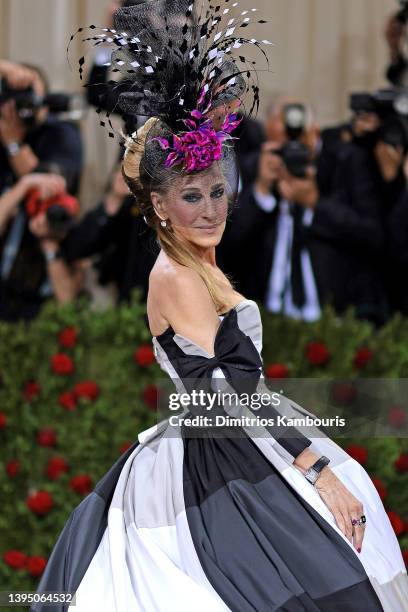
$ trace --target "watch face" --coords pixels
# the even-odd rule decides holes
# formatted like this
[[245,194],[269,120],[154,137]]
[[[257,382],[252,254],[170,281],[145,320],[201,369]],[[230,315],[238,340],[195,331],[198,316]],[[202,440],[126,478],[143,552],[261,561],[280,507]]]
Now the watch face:
[[8,150],[9,154],[13,156],[17,154],[20,149],[19,143],[13,142],[8,145]]
[[311,468],[307,471],[306,475],[308,480],[313,483],[314,482],[316,481],[318,476],[318,472],[312,468]]

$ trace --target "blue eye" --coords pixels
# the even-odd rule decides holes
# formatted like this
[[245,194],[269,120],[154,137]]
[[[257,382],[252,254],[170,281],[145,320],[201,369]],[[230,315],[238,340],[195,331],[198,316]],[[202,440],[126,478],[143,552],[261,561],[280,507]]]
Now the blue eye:
[[225,193],[225,189],[224,188],[220,188],[211,194],[212,199],[213,198],[217,198],[218,199],[223,197]]
[[184,200],[190,203],[194,203],[198,202],[201,198],[201,196],[197,194],[187,194],[184,196]]

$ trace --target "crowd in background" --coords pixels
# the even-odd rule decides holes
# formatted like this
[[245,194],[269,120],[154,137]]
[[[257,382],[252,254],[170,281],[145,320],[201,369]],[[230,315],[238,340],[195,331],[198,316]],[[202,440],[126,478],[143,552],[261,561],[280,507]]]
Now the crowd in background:
[[[218,264],[231,278],[240,293],[263,304],[268,310],[308,321],[318,320],[325,304],[331,303],[339,315],[352,305],[358,317],[383,326],[397,311],[408,315],[408,63],[403,51],[408,36],[404,12],[392,16],[385,29],[390,51],[390,64],[385,71],[391,87],[387,91],[358,93],[350,97],[350,120],[321,131],[309,107],[290,95],[271,102],[264,122],[244,117],[234,136],[241,136],[235,143],[240,175],[239,195],[227,223],[224,239],[218,249]],[[38,314],[44,301],[55,297],[60,303],[73,300],[85,292],[85,269],[92,260],[101,285],[115,284],[118,302],[130,299],[133,289],[139,288],[142,300],[146,298],[149,274],[159,250],[153,231],[146,225],[126,187],[121,172],[121,148],[101,201],[81,216],[78,195],[83,163],[83,141],[79,125],[64,118],[41,68],[0,60],[0,321],[30,320]],[[88,76],[87,103],[112,111],[115,101],[100,85],[109,81],[109,58],[101,47]],[[142,124],[142,117],[125,118],[128,133]],[[110,19],[119,2],[110,2]]]

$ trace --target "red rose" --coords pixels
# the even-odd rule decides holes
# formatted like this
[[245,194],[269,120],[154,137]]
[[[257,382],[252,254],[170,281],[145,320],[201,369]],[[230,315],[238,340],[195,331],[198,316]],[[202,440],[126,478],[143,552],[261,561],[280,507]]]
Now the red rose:
[[407,416],[406,411],[403,407],[399,406],[394,406],[389,409],[388,416],[388,420],[389,424],[393,427],[398,428],[405,426],[407,420]]
[[358,445],[349,445],[345,450],[351,457],[357,461],[362,465],[365,465],[367,461],[368,457],[368,452],[366,448],[362,446]]
[[65,348],[71,348],[75,346],[77,341],[77,329],[72,326],[66,328],[59,333],[58,338],[60,345]]
[[386,488],[383,484],[381,480],[378,478],[372,477],[372,481],[382,501],[386,498],[387,494],[388,493]]
[[283,378],[287,378],[289,374],[289,370],[287,366],[283,364],[279,363],[275,363],[270,365],[266,368],[265,374],[267,378],[277,378],[275,379]]
[[25,400],[25,401],[30,402],[34,399],[39,395],[41,391],[41,387],[40,386],[37,382],[33,381],[30,381],[25,384],[23,391],[23,396]]
[[323,365],[327,363],[330,358],[330,354],[327,347],[324,343],[320,342],[311,342],[306,346],[305,353],[306,351],[306,356],[310,364],[317,366]]
[[397,471],[402,472],[408,472],[408,454],[400,454],[400,455],[396,460],[394,464]]
[[55,431],[51,428],[44,428],[38,432],[37,437],[37,442],[40,446],[47,447],[51,447],[56,445],[57,440]]
[[132,445],[133,443],[130,441],[126,441],[121,445],[119,450],[120,454],[122,454],[128,450]]
[[73,411],[76,409],[77,405],[77,401],[76,397],[74,393],[69,391],[68,391],[61,393],[58,400],[60,406],[69,411]]
[[134,353],[133,358],[136,363],[141,367],[147,367],[151,365],[155,360],[154,353],[151,344],[142,344]]
[[92,485],[92,481],[90,476],[86,474],[81,474],[83,475],[78,475],[74,477],[70,480],[70,485],[71,489],[75,491],[76,493],[84,495],[90,492]]
[[68,472],[69,467],[64,458],[56,456],[50,459],[48,462],[46,470],[48,478],[51,480],[57,480],[62,472]]
[[84,382],[77,383],[74,388],[73,392],[76,398],[84,398],[88,399],[92,401],[96,400],[99,394],[99,388],[97,384],[93,381],[82,381]]
[[157,410],[158,398],[159,396],[157,387],[153,384],[148,384],[145,388],[143,392],[143,399],[146,405],[152,410]]
[[60,375],[67,375],[71,374],[74,370],[74,364],[72,359],[67,355],[63,353],[57,353],[51,357],[51,366],[54,373]]
[[27,497],[26,502],[29,509],[34,513],[38,515],[45,515],[50,511],[53,506],[53,500],[50,494],[46,491],[39,491]]
[[396,513],[392,511],[387,511],[387,514],[396,535],[399,536],[403,533],[404,533],[405,529],[404,523],[400,516]]
[[17,474],[20,469],[20,464],[19,460],[10,460],[6,465],[6,471],[9,477],[13,477]]
[[361,370],[370,362],[373,357],[373,352],[369,348],[365,347],[360,347],[356,352],[353,360],[353,364],[355,368]]
[[349,383],[334,383],[331,390],[332,398],[337,404],[348,405],[352,403],[356,398],[358,393],[356,388],[353,384]]
[[0,413],[0,430],[5,428],[7,424],[7,418],[5,414],[4,413]]
[[4,562],[10,567],[15,570],[24,568],[27,558],[25,554],[20,551],[16,550],[9,550],[4,553],[3,558]]
[[47,562],[45,558],[38,556],[27,557],[26,568],[29,574],[35,577],[39,577],[43,572],[46,566]]
[[402,555],[406,566],[408,569],[408,549],[402,551]]

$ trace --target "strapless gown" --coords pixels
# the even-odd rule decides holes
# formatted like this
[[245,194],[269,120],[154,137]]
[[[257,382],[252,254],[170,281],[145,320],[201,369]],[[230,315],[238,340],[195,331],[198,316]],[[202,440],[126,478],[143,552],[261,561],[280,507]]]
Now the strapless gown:
[[[213,435],[211,428],[198,438],[185,435],[182,423],[176,435],[168,435],[168,418],[139,435],[132,447],[114,464],[88,496],[74,509],[55,545],[37,591],[76,592],[76,606],[70,606],[68,612],[276,612],[406,612],[408,608],[408,578],[398,542],[374,484],[362,466],[328,437],[316,431],[316,437],[290,434],[289,428],[282,437],[265,430],[258,436],[244,429],[243,436]],[[214,356],[170,328],[152,340],[156,359],[180,392],[188,388],[187,380],[254,383],[253,388],[265,388],[262,366],[262,323],[257,303],[246,299],[222,317],[215,341]],[[362,550],[359,554],[338,528],[332,515],[315,488],[292,463],[305,447],[330,457],[332,470],[363,504],[367,520]],[[65,612],[69,607],[59,604],[48,608],[36,603],[31,611]],[[298,415],[312,414],[284,397],[289,410]]]

